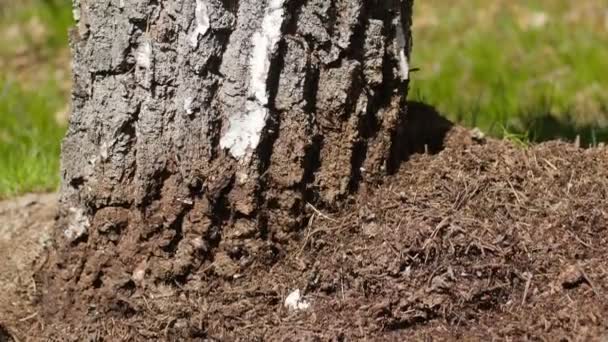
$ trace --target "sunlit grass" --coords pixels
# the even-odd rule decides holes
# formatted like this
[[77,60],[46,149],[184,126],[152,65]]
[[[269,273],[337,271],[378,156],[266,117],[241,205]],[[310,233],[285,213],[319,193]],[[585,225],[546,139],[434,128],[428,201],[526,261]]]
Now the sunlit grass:
[[19,89],[19,85],[8,81],[3,81],[0,91],[0,197],[33,191],[46,191],[55,189],[58,180],[60,141],[63,134],[63,128],[56,123],[53,115],[48,115],[62,106],[64,101],[53,84],[42,85],[37,92],[25,92]]
[[8,3],[0,12],[0,198],[35,191],[48,191],[56,189],[59,178],[59,164],[60,142],[65,130],[65,125],[57,120],[56,113],[65,110],[68,99],[69,75],[66,62],[67,30],[71,23],[71,14],[69,1],[34,0],[21,3]]
[[481,0],[426,0],[416,1],[413,66],[421,68],[414,76],[411,95],[435,105],[452,119],[469,126],[476,126],[493,135],[502,136],[506,133],[524,134],[534,141],[564,137],[572,140],[578,134],[585,143],[599,142],[608,138],[608,80],[605,76],[608,70],[608,3],[592,0],[573,1],[557,0],[532,1],[526,0],[495,1]]

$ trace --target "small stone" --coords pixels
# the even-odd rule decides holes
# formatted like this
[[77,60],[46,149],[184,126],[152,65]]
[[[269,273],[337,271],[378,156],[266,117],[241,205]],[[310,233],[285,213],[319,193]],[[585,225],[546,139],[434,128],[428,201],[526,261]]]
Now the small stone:
[[144,261],[145,262],[141,262],[133,272],[131,278],[135,283],[139,283],[144,282],[147,265],[148,264]]
[[405,192],[403,191],[402,191],[398,193],[399,200],[403,201],[407,200],[407,196]]
[[369,222],[371,223],[364,223],[362,226],[362,231],[364,235],[371,238],[376,236],[379,232],[380,229],[377,223],[373,222]]
[[478,128],[473,128],[475,129],[471,130],[471,138],[475,141],[480,143],[485,141],[486,135]]
[[569,265],[559,276],[559,280],[562,287],[568,289],[576,287],[584,282],[585,282],[585,277],[583,273],[580,268],[574,265]]
[[285,298],[284,305],[288,310],[295,311],[306,310],[310,307],[310,303],[309,302],[304,300],[301,295],[299,289],[297,289],[293,291]]

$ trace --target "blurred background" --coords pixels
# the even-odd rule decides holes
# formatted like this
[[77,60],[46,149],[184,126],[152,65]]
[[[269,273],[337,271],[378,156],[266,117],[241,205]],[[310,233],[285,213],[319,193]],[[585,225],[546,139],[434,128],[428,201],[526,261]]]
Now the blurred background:
[[[584,146],[598,145],[608,140],[608,2],[599,0],[417,0],[415,6],[414,30],[415,46],[411,66],[420,69],[414,73],[410,98],[435,106],[450,119],[469,127],[477,127],[491,136],[513,140],[525,144],[553,139],[574,140],[578,138]],[[72,24],[71,0],[0,0],[0,199],[23,193],[55,190],[58,183],[60,142],[66,128],[69,112],[70,70],[67,30]]]

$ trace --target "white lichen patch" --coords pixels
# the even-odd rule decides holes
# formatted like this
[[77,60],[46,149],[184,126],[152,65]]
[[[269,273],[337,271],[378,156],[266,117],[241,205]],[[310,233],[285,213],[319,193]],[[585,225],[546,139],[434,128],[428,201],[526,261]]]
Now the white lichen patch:
[[283,7],[285,0],[269,0],[262,23],[261,30],[252,36],[252,53],[249,61],[250,79],[250,93],[253,98],[247,100],[245,114],[236,114],[229,118],[229,128],[220,141],[220,148],[228,148],[233,156],[238,159],[242,159],[251,150],[256,148],[260,141],[262,131],[265,125],[268,114],[268,98],[267,81],[270,68],[271,58],[281,38],[281,28],[285,15]]
[[288,309],[293,311],[306,310],[310,308],[310,303],[302,298],[301,294],[299,289],[296,289],[287,296],[284,302],[284,306]]
[[103,141],[100,146],[99,150],[99,154],[101,158],[102,161],[107,161],[109,157],[109,145],[107,141]]
[[270,0],[262,24],[262,31],[254,33],[252,40],[253,51],[250,59],[251,87],[251,91],[257,101],[262,105],[267,105],[267,88],[266,84],[270,66],[270,59],[281,37],[281,28],[284,18],[284,7],[283,9],[284,0]]
[[400,71],[402,78],[402,80],[408,80],[409,78],[409,62],[404,49],[401,49],[399,56],[399,63]]
[[80,21],[81,13],[80,4],[80,0],[72,0],[72,14],[75,22],[79,22]]
[[235,158],[240,159],[246,155],[249,149],[255,148],[259,143],[262,131],[265,124],[268,111],[265,107],[259,105],[252,101],[248,101],[246,105],[247,114],[231,117],[229,120],[230,127],[220,140],[220,148],[229,148],[231,153]]
[[208,8],[206,0],[197,0],[196,2],[195,17],[196,25],[195,29],[190,38],[190,45],[195,49],[198,45],[199,37],[203,36],[207,33],[210,28],[210,21]]
[[194,112],[192,107],[194,99],[191,97],[186,97],[184,100],[184,108],[185,112],[189,115],[192,115]]
[[88,230],[90,226],[90,222],[84,210],[77,208],[69,208],[70,215],[69,213],[70,220],[68,226],[64,231],[64,235],[68,240],[72,241],[80,237],[85,234]]
[[409,62],[407,52],[408,48],[402,21],[400,15],[395,18],[394,23],[396,27],[396,54],[398,57],[399,71],[401,79],[405,81],[409,79]]
[[141,45],[138,49],[135,56],[137,65],[141,67],[146,69],[150,69],[152,65],[152,45],[150,41],[146,40]]

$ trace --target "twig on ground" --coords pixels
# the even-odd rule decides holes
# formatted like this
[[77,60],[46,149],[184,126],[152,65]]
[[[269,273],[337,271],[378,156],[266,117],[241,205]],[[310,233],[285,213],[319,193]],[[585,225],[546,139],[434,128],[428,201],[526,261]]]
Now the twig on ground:
[[528,294],[529,289],[532,281],[533,276],[531,273],[527,273],[527,279],[524,292],[523,294],[522,301],[521,305],[523,306],[525,305]]
[[30,320],[34,318],[38,315],[38,312],[37,311],[32,314],[18,320],[20,322],[25,322]]
[[333,222],[338,222],[338,221],[334,219],[323,213],[312,205],[313,204],[307,203],[306,206],[313,210],[315,213],[321,217]]
[[601,299],[602,298],[594,283],[581,266],[579,269],[582,275],[585,280],[589,285],[596,296]]
[[594,251],[596,251],[598,250],[591,245],[580,238],[580,237],[570,230],[567,230],[568,233],[576,240],[585,247],[586,247]]

